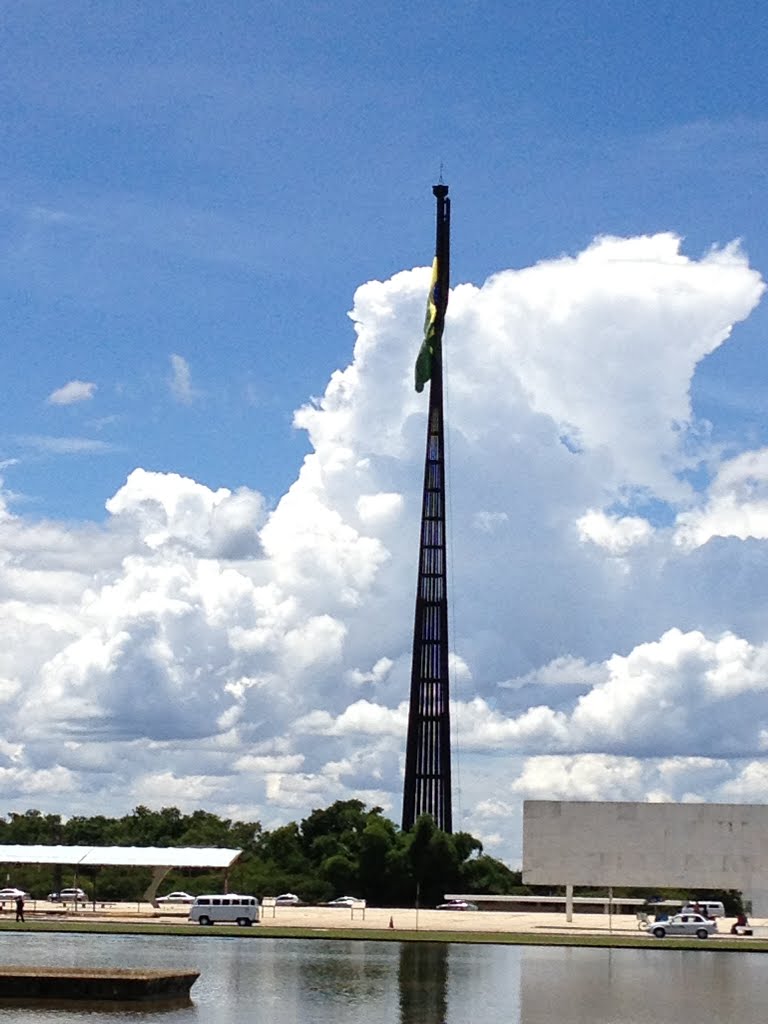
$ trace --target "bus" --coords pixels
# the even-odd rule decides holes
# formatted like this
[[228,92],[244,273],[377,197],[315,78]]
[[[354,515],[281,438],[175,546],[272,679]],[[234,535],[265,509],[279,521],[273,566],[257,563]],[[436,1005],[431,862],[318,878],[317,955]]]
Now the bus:
[[200,895],[196,897],[190,909],[188,920],[204,926],[213,925],[217,923],[234,923],[240,926],[250,926],[255,922],[259,922],[259,901],[256,897],[229,893],[221,894]]

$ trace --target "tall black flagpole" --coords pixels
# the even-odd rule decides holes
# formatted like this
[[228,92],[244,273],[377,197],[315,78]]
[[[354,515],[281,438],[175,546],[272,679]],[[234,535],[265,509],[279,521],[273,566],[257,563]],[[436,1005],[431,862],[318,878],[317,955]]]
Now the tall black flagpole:
[[404,781],[402,827],[408,831],[420,815],[430,813],[439,829],[452,833],[451,761],[449,701],[447,573],[446,552],[446,509],[442,367],[442,336],[450,279],[450,203],[447,186],[441,183],[432,187],[436,202],[436,274],[430,299],[434,304],[431,337],[430,388],[414,626],[410,700]]

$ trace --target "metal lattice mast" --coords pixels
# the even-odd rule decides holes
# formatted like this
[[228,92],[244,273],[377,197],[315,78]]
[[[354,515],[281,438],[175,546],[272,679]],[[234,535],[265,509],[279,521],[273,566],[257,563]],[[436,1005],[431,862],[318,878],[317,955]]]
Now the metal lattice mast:
[[452,833],[451,759],[450,741],[446,540],[446,508],[442,371],[442,334],[449,287],[450,235],[450,204],[447,185],[440,184],[433,187],[436,203],[436,253],[424,341],[417,365],[417,391],[427,379],[430,385],[413,645],[409,717],[406,751],[402,821],[403,830],[410,829],[420,815],[430,813],[439,829]]

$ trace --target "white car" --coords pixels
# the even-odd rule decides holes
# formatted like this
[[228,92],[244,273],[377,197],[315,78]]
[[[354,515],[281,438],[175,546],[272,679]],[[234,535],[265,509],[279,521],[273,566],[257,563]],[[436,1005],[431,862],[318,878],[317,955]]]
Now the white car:
[[348,896],[341,896],[327,903],[326,906],[333,907],[352,907],[362,902],[359,898]]
[[195,897],[183,891],[174,891],[164,896],[156,898],[155,902],[158,904],[194,904]]
[[55,902],[86,902],[89,898],[86,892],[79,888],[66,888],[58,892],[48,894],[48,900]]
[[301,902],[300,898],[296,895],[292,893],[285,893],[275,897],[275,905],[296,905]]
[[463,900],[452,900],[445,903],[437,905],[436,910],[477,911],[479,907],[474,903]]
[[0,889],[0,903],[9,900],[15,900],[19,897],[25,899],[29,897],[29,893],[18,888],[11,887]]
[[649,935],[656,938],[663,938],[668,935],[689,935],[704,939],[718,931],[716,921],[707,918],[700,914],[692,913],[679,913],[665,920],[658,920],[649,924],[648,931]]

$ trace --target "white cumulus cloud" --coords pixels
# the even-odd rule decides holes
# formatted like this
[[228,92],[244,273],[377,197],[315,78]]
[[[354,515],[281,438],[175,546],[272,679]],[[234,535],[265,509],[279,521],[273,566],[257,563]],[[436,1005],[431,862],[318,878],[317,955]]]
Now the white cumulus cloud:
[[[697,365],[719,346],[738,344],[738,327],[762,297],[763,283],[738,246],[715,249],[698,259],[683,254],[679,237],[662,232],[645,238],[599,238],[584,251],[453,289],[446,328],[446,405],[449,436],[449,586],[453,722],[461,804],[455,817],[512,862],[519,853],[520,801],[525,796],[642,799],[760,798],[768,757],[768,616],[764,454],[735,446],[727,459],[709,445],[690,396]],[[331,374],[324,393],[294,413],[311,447],[285,493],[269,508],[254,480],[215,489],[180,474],[135,468],[105,501],[105,523],[54,523],[16,514],[7,491],[0,496],[0,762],[7,808],[51,811],[73,813],[125,813],[135,802],[205,806],[278,824],[342,797],[358,796],[398,813],[407,718],[426,406],[411,380],[430,269],[418,268],[360,286],[354,300],[355,347],[348,366]],[[188,362],[174,355],[170,385],[180,402],[194,398]],[[706,465],[712,481],[695,489],[689,469]]]
[[96,390],[97,386],[94,382],[86,382],[76,379],[74,379],[52,392],[47,399],[47,403],[55,405],[69,405],[88,400],[92,398]]
[[633,545],[647,543],[652,536],[653,528],[646,519],[636,516],[611,516],[600,510],[590,510],[577,520],[580,537],[604,548],[612,554],[623,556]]
[[679,545],[689,548],[701,546],[713,537],[727,537],[768,539],[768,448],[755,451],[747,451],[723,463],[719,468],[708,490],[703,503],[699,507],[681,512],[677,517],[675,539]]

